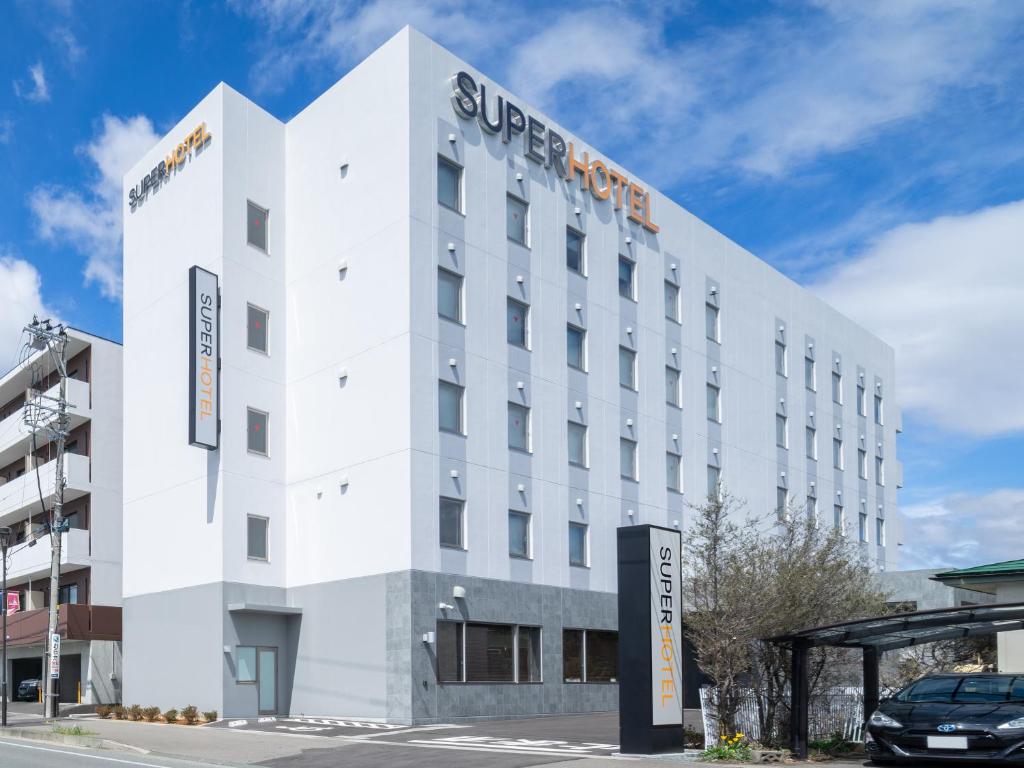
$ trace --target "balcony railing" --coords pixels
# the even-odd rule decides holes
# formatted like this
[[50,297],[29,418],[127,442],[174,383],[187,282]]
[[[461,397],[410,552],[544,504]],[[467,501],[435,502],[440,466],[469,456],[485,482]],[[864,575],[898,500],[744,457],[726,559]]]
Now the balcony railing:
[[[8,553],[8,583],[16,582],[30,577],[34,579],[44,578],[49,574],[51,563],[51,540],[49,534],[39,538],[35,546],[28,546],[24,543],[13,545]],[[69,567],[90,566],[90,531],[80,529],[72,529],[63,534],[61,552],[61,563],[62,571]]]
[[[63,640],[122,640],[122,611],[121,607],[77,604],[59,605],[58,632]],[[17,646],[43,644],[47,635],[48,623],[48,608],[13,613],[8,616],[8,641],[10,645]]]
[[[35,470],[31,468],[31,462],[26,458],[26,473],[0,485],[0,524],[9,525],[26,515],[30,507],[35,507],[38,511],[40,502]],[[66,454],[65,469],[65,502],[91,490],[90,473],[90,457],[78,454]],[[56,461],[53,460],[39,466],[39,480],[42,486],[42,494],[49,508],[54,494]]]
[[[68,409],[72,425],[76,426],[91,416],[90,383],[68,378],[66,398],[69,404],[74,407]],[[11,447],[16,446],[20,448],[22,443],[27,443],[29,438],[28,428],[24,424],[24,413],[22,407],[0,421],[0,457]],[[47,398],[57,398],[59,388],[55,385],[42,394]],[[37,393],[33,390],[26,390],[26,400],[34,398]],[[53,400],[43,400],[47,404],[52,404]]]

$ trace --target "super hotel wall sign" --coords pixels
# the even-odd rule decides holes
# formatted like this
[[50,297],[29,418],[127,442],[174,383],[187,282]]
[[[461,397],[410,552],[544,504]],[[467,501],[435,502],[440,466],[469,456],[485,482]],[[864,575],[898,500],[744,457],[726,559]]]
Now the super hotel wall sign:
[[212,139],[212,135],[207,129],[204,121],[191,132],[161,161],[133,187],[128,191],[128,200],[131,212],[135,211],[138,206],[146,199],[151,191],[157,189],[179,171],[183,169],[194,155],[205,147]]
[[560,177],[571,183],[578,177],[582,189],[589,192],[596,200],[606,201],[614,196],[614,206],[617,211],[626,206],[628,218],[653,234],[659,233],[659,228],[651,219],[651,194],[616,169],[610,168],[600,159],[590,160],[587,151],[577,158],[573,142],[565,142],[563,137],[540,121],[500,95],[496,97],[493,107],[488,104],[487,87],[484,83],[477,84],[473,77],[463,70],[451,77],[451,102],[457,115],[464,120],[476,119],[482,129],[491,134],[500,134],[503,143],[509,143],[514,135],[522,134],[524,138],[524,154],[526,158],[547,168],[553,168]]

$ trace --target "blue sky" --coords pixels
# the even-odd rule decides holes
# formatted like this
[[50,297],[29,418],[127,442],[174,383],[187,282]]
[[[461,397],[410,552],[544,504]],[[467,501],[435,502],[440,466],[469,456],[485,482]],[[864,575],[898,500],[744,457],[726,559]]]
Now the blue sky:
[[48,313],[98,334],[120,339],[120,177],[129,166],[221,79],[286,120],[405,24],[411,23],[669,194],[695,214],[864,324],[895,347],[904,429],[900,444],[906,482],[900,498],[907,526],[902,555],[905,567],[965,565],[1024,556],[1024,55],[1024,4],[979,0],[872,2],[615,3],[317,2],[282,0],[92,4],[59,0],[8,3],[0,30],[0,236],[0,367],[14,360],[21,324],[34,312]]

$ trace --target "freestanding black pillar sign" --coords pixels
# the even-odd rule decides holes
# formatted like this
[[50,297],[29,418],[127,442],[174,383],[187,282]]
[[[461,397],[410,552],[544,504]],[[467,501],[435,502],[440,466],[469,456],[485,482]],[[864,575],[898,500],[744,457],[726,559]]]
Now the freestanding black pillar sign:
[[620,527],[617,532],[618,561],[619,692],[620,748],[622,753],[646,754],[683,747],[682,615],[681,592],[681,536],[679,531],[650,525]]

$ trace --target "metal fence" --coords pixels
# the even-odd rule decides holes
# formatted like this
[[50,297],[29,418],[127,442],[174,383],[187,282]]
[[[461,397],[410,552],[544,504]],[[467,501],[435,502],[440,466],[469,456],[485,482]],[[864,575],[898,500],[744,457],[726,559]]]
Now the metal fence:
[[[862,728],[864,716],[862,691],[854,687],[829,689],[812,695],[808,713],[809,739],[826,739],[839,732],[848,741],[860,741]],[[757,697],[754,691],[748,689],[742,692],[736,720],[738,730],[752,741],[761,741],[761,727]],[[711,745],[719,740],[721,732],[717,715],[717,698],[713,687],[705,686],[700,689],[701,712],[706,745]]]

